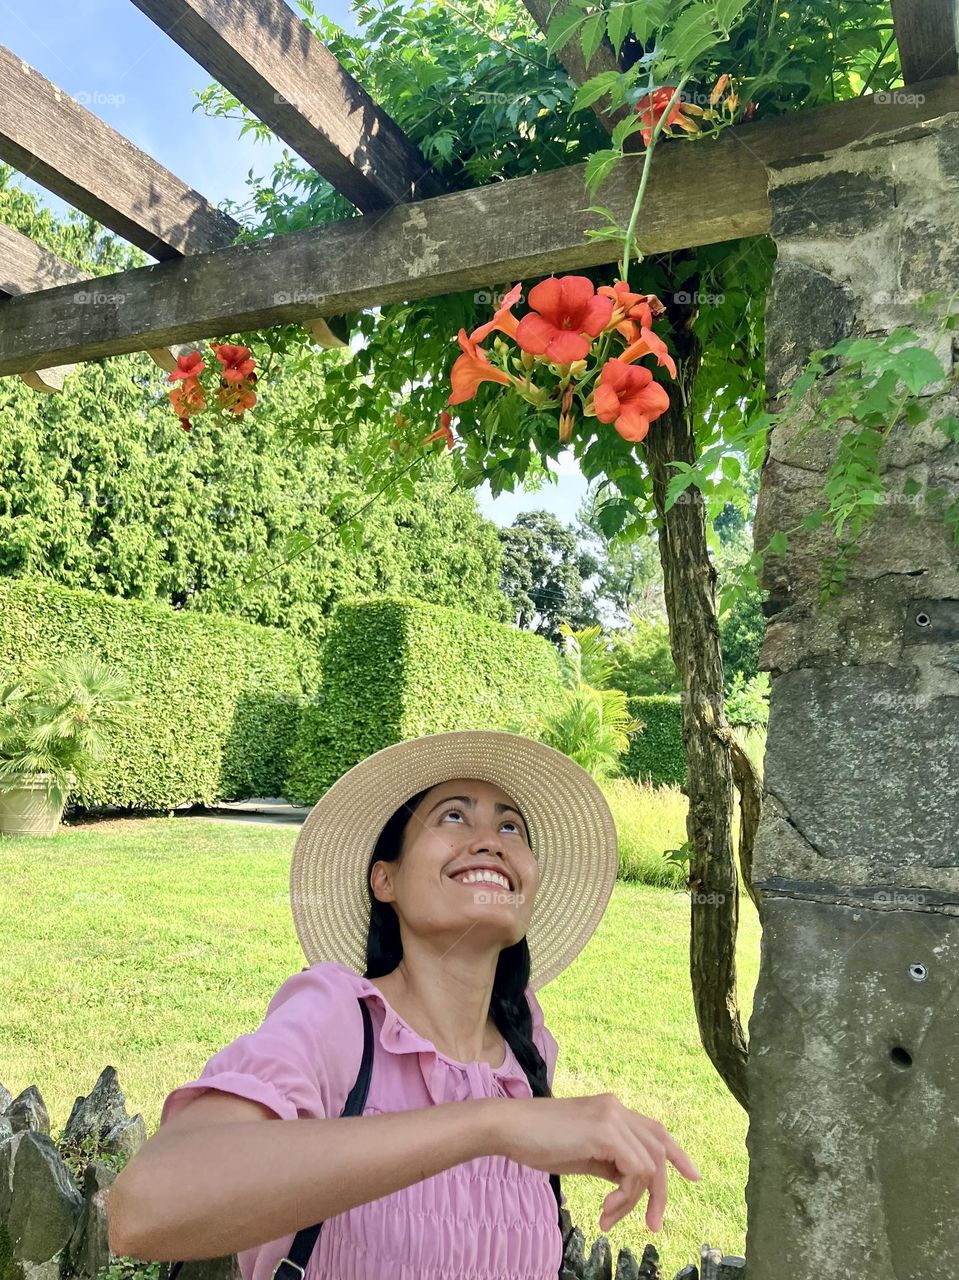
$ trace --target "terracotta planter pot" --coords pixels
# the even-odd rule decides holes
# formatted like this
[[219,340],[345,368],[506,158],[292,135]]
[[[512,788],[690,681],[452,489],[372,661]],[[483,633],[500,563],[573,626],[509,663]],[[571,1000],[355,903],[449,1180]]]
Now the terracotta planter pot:
[[0,833],[11,835],[55,836],[65,805],[66,796],[60,799],[60,792],[48,790],[49,775],[38,774],[0,785]]

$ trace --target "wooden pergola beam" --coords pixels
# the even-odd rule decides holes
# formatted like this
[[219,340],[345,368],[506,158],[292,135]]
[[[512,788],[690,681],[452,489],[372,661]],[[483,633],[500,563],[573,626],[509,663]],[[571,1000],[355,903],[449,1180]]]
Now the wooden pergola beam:
[[238,224],[92,113],[4,47],[0,46],[0,158],[155,258],[162,260],[231,244],[239,229]]
[[133,0],[134,4],[362,212],[374,213],[395,205],[440,194],[446,188],[419,150],[282,0]]
[[[585,193],[584,166],[572,166],[395,208],[380,217],[351,219],[98,279],[101,293],[115,301],[78,308],[63,287],[0,302],[0,375],[287,322],[356,311],[365,307],[496,285],[616,261],[621,247],[614,241],[585,239],[585,230],[603,225],[588,208],[598,200],[624,222],[631,209],[643,156],[627,156],[593,197]],[[923,94],[876,102],[871,96],[727,130],[714,142],[666,142],[658,151],[644,206],[640,246],[646,255],[767,233],[772,222],[767,195],[767,166],[794,163],[844,146],[869,145],[876,137],[959,109],[959,77],[925,84]],[[708,192],[708,199],[690,200],[691,191]]]
[[[567,72],[574,85],[579,86],[600,73],[618,70],[618,63],[611,44],[605,37],[587,66],[578,34],[563,46],[556,50],[555,55]],[[546,36],[549,24],[566,9],[569,0],[522,0],[525,7],[542,32]],[[607,95],[594,103],[591,108],[607,132],[612,132],[613,127],[628,114],[629,108],[624,105],[611,112],[609,108],[609,99]]]
[[959,71],[959,57],[957,53],[957,25],[959,21],[959,5],[956,0],[891,0],[892,15],[904,82],[906,86],[931,79],[954,75]]
[[[89,277],[73,265],[8,225],[0,223],[0,298],[16,297],[61,285],[89,285],[91,294],[100,287],[98,277]],[[61,392],[64,378],[76,367],[72,364],[27,371],[21,374],[22,379],[36,391]],[[161,347],[147,351],[154,362],[167,371],[175,369],[180,348]]]

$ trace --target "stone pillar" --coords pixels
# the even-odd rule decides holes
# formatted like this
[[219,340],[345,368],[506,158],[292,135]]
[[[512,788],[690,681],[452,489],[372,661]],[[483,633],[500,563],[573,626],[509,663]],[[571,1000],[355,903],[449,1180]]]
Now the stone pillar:
[[[760,664],[773,676],[765,775],[767,793],[756,849],[754,880],[762,895],[762,965],[749,1030],[750,1103],[747,1262],[749,1280],[827,1280],[869,1276],[892,1280],[936,1280],[959,1273],[959,575],[956,548],[939,509],[922,497],[934,485],[959,498],[959,449],[931,420],[959,408],[943,385],[922,388],[932,418],[917,427],[889,423],[882,454],[889,497],[878,508],[841,594],[821,605],[817,586],[821,564],[836,546],[828,527],[791,534],[786,555],[768,561],[765,572],[767,631]],[[878,334],[907,323],[929,338],[909,301],[933,289],[959,289],[959,114],[872,138],[769,175],[778,257],[767,316],[767,390],[772,409],[809,354],[844,337]],[[756,546],[823,505],[822,487],[838,434],[798,430],[816,407],[811,403],[772,432],[763,470],[756,522]],[[950,339],[936,349],[948,372],[957,354]]]

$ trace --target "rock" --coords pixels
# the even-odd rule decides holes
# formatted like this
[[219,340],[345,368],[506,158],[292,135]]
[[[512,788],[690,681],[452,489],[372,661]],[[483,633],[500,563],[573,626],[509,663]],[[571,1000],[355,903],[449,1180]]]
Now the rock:
[[53,1259],[70,1240],[83,1207],[83,1200],[51,1139],[45,1134],[31,1131],[23,1134],[17,1149],[13,1172],[9,1211],[5,1225],[9,1235],[15,1259],[22,1262],[41,1263]]
[[143,1116],[139,1113],[132,1117],[121,1120],[104,1136],[100,1149],[104,1153],[126,1155],[130,1160],[148,1140]]
[[600,1235],[593,1245],[584,1272],[584,1280],[612,1280],[612,1255],[609,1240],[605,1235]]
[[4,1112],[13,1100],[13,1095],[0,1083],[0,1115]]
[[77,1097],[63,1134],[63,1142],[78,1146],[87,1138],[93,1138],[98,1142],[128,1119],[125,1103],[125,1096],[119,1085],[117,1074],[113,1066],[107,1066],[101,1073],[89,1095]]
[[704,1243],[701,1248],[700,1271],[700,1280],[717,1280],[719,1266],[722,1260],[722,1251]]
[[639,1268],[636,1258],[628,1248],[621,1248],[618,1254],[614,1276],[614,1280],[639,1280]]
[[585,1251],[585,1237],[578,1226],[574,1226],[567,1242],[561,1265],[579,1280],[583,1280],[586,1266]]
[[659,1255],[654,1245],[650,1242],[645,1245],[638,1269],[638,1280],[662,1280]]
[[36,1086],[30,1085],[9,1104],[4,1113],[4,1117],[10,1124],[14,1132],[32,1131],[50,1135],[49,1116],[41,1094]]
[[118,1173],[104,1163],[94,1160],[89,1163],[84,1171],[83,1184],[83,1208],[75,1230],[67,1246],[66,1255],[71,1269],[80,1276],[93,1279],[101,1268],[109,1266],[114,1257],[109,1247],[107,1209],[109,1190]]

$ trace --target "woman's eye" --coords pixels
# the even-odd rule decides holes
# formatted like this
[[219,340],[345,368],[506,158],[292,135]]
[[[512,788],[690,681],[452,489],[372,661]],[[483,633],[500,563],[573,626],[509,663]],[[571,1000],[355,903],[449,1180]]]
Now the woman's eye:
[[[455,813],[462,817],[464,812],[456,809],[452,809],[444,812],[444,817],[448,817]],[[504,820],[503,825],[509,825],[513,827],[518,834],[520,834],[518,824],[512,820]]]

